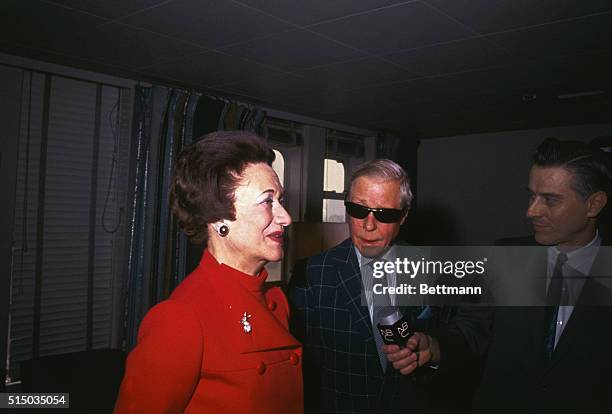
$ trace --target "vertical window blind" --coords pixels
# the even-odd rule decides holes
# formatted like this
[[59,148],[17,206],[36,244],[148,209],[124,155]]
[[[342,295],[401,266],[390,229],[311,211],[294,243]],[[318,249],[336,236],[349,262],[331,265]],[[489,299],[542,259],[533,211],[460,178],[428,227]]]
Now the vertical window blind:
[[122,313],[121,288],[124,269],[126,230],[126,195],[128,171],[130,91],[120,87],[43,73],[24,71],[21,104],[21,122],[13,236],[14,245],[12,262],[9,349],[10,377],[19,380],[19,362],[38,357],[101,348],[117,347]]

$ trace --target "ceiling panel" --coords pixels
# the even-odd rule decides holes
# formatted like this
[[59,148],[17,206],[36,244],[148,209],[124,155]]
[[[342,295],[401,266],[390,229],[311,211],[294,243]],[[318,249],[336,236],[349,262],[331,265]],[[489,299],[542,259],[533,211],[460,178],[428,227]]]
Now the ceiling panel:
[[379,54],[424,46],[456,39],[469,37],[473,35],[468,29],[434,10],[421,2],[414,2],[395,7],[383,9],[366,14],[358,15],[339,20],[309,27],[312,30],[373,54]]
[[446,96],[446,92],[447,86],[446,82],[438,78],[418,78],[409,81],[393,84],[391,88],[383,86],[379,86],[374,88],[367,88],[371,93],[382,94],[384,93],[387,101],[397,107],[402,107],[408,105],[419,105],[423,103],[440,99],[440,96]]
[[265,102],[283,102],[286,97],[308,93],[315,93],[325,91],[328,86],[309,78],[288,74],[280,73],[272,75],[268,74],[264,75],[257,75],[242,81],[221,86],[224,89],[237,94],[255,97],[259,100]]
[[612,2],[608,0],[423,0],[436,7],[469,26],[481,34],[499,31],[571,18],[612,10]]
[[[37,49],[57,51],[65,54],[69,54],[86,43],[88,35],[96,27],[106,22],[106,20],[80,12],[68,9],[36,0],[27,2],[20,0],[2,0],[0,4],[0,41],[16,46],[25,46]],[[75,33],[82,34],[75,37]]]
[[612,30],[612,12],[587,18],[534,27],[523,30],[497,34],[487,37],[492,41],[506,48],[519,57],[527,57],[535,59],[552,56],[581,53],[587,51],[607,49],[611,48]]
[[[612,119],[612,0],[427,0],[398,2],[393,0],[346,0],[295,2],[276,0],[6,0],[0,2],[0,51],[119,76],[236,97],[273,108],[374,129],[396,130],[425,137],[443,134],[509,128],[563,125]],[[594,95],[557,99],[559,94],[601,91]]]
[[162,5],[130,16],[121,20],[123,23],[182,39],[209,48],[216,48],[230,44],[285,31],[293,28],[293,26],[249,8],[244,7],[228,0],[174,0]]
[[495,92],[504,93],[508,90],[521,90],[526,94],[541,86],[546,80],[547,69],[542,67],[533,67],[526,65],[517,64],[509,67],[493,68],[445,75],[437,79],[441,87],[438,90],[439,95],[432,97],[440,100],[449,99],[453,99],[457,97],[466,97],[472,95],[490,94]]
[[140,29],[136,29],[117,23],[111,23],[93,30],[87,40],[81,43],[80,48],[73,52],[85,58],[101,61],[127,68],[134,69],[153,65],[184,57],[192,54],[201,53],[203,49],[194,45],[145,31]]
[[153,7],[160,4],[167,3],[169,0],[83,0],[50,0],[49,3],[55,3],[78,10],[84,11],[95,15],[110,19],[114,19],[131,14],[137,11]]
[[546,68],[544,72],[548,75],[546,80],[546,84],[554,86],[557,94],[587,92],[591,90],[605,90],[612,92],[611,86],[612,84],[612,50],[597,52],[576,55],[551,58],[537,62],[542,66]]
[[[385,111],[389,104],[386,100],[365,91],[363,89],[350,91],[332,87],[322,92],[297,94],[293,94],[285,100],[288,106],[296,108],[297,113],[302,113],[315,114],[322,119],[340,121],[339,115],[348,112],[359,112],[366,114],[370,111]],[[363,121],[378,117],[372,117],[366,115],[360,120]]]
[[241,0],[236,3],[245,4],[286,20],[302,26],[357,13],[361,13],[399,3],[407,3],[399,0],[338,0],[321,2],[313,1],[260,0]]
[[210,87],[216,87],[221,85],[234,83],[252,78],[278,74],[278,71],[262,65],[249,61],[215,52],[207,52],[199,54],[193,55],[180,59],[146,68],[147,72],[159,77],[178,80],[184,83]]
[[296,71],[310,68],[326,64],[330,64],[364,57],[364,54],[343,46],[305,30],[296,30],[290,32],[225,48],[220,49],[227,53],[277,67],[289,71]]
[[319,67],[299,72],[302,75],[316,79],[319,82],[334,86],[341,89],[354,89],[366,86],[401,81],[416,77],[415,74],[397,65],[379,58],[366,58],[357,60]]
[[472,38],[463,40],[386,55],[384,57],[421,75],[433,75],[504,65],[512,64],[512,56],[504,49],[483,38]]

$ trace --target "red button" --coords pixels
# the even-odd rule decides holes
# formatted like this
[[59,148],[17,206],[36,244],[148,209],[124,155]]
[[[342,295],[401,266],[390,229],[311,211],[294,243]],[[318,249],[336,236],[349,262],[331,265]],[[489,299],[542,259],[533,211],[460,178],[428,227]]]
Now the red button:
[[292,365],[297,365],[299,363],[299,359],[300,359],[298,354],[294,353],[292,353],[289,359]]
[[267,306],[270,311],[274,311],[276,309],[277,305],[275,301],[272,301],[268,302]]
[[266,366],[264,362],[260,362],[257,368],[258,373],[261,375],[263,375],[264,374],[266,370]]

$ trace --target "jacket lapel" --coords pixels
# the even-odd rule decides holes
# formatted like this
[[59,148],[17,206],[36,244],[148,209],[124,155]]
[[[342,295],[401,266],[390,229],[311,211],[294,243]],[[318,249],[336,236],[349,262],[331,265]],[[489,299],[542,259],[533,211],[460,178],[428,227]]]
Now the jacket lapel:
[[349,241],[350,242],[342,244],[346,247],[345,254],[336,258],[338,261],[338,269],[340,281],[340,289],[343,289],[349,299],[348,309],[353,316],[354,325],[350,328],[359,330],[364,338],[373,339],[372,327],[369,312],[363,292],[362,278],[359,266],[353,243]]
[[612,267],[611,259],[607,253],[607,247],[602,246],[599,251],[591,269],[590,275],[595,276],[587,278],[581,292],[577,303],[553,353],[550,365],[551,369],[564,358],[571,357],[579,354],[584,345],[579,341],[592,329],[597,329],[601,326],[598,322],[594,321],[598,316],[600,310],[597,306],[608,306],[612,304],[612,293],[608,287],[600,282],[607,283],[609,278],[606,275],[610,274]]

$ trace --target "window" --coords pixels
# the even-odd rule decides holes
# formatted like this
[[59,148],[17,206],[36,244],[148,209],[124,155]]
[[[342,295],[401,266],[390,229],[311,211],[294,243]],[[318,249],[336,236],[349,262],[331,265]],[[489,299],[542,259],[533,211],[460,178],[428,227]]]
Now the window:
[[326,158],[324,161],[324,193],[325,197],[323,200],[323,222],[335,222],[340,223],[345,222],[344,193],[345,171],[343,163],[337,160]]
[[344,165],[340,162],[336,160],[332,159],[324,159],[324,191],[332,191],[338,193],[344,193]]
[[325,152],[323,185],[324,183],[324,196],[322,208],[322,216],[323,222],[346,222],[346,217],[344,205],[344,200],[347,190],[346,186],[349,184],[350,176],[355,169],[366,160],[366,152],[365,137],[363,136],[343,131],[329,129],[326,131]]

